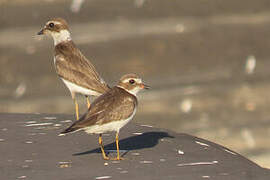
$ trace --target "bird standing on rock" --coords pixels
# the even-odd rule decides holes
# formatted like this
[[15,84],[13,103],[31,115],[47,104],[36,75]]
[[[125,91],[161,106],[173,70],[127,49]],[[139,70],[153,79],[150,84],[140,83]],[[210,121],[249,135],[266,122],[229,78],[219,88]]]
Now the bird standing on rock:
[[78,104],[76,100],[76,93],[79,93],[85,95],[87,99],[88,109],[90,106],[88,96],[99,96],[107,92],[110,88],[97,72],[95,68],[81,52],[72,41],[67,22],[61,18],[54,18],[49,20],[37,35],[49,34],[53,38],[54,42],[54,63],[56,71],[58,75],[63,81],[68,88],[75,103],[76,117],[78,121],[79,117],[79,110]]
[[112,159],[115,160],[121,160],[119,152],[119,133],[120,129],[128,123],[132,119],[136,112],[137,106],[137,99],[136,95],[140,90],[149,88],[149,86],[145,85],[139,77],[135,74],[127,74],[122,77],[117,85],[96,99],[92,104],[87,113],[82,116],[79,121],[77,121],[68,128],[62,132],[61,132],[59,136],[65,135],[65,134],[82,130],[89,134],[99,134],[99,142],[102,154],[104,159],[106,160],[110,159],[105,153],[104,148],[102,141],[102,134],[107,132],[116,131],[116,138],[117,157]]

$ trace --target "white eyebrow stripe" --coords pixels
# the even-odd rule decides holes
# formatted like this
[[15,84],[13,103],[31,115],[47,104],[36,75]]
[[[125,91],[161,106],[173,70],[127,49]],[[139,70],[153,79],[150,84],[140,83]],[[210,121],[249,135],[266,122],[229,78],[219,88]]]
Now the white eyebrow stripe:
[[133,79],[138,83],[142,83],[142,80],[137,78],[127,78],[129,79],[125,79],[123,82],[123,83],[127,83],[128,82],[132,79]]
[[45,25],[49,25],[51,23],[58,24],[62,24],[60,22],[56,21],[50,21]]

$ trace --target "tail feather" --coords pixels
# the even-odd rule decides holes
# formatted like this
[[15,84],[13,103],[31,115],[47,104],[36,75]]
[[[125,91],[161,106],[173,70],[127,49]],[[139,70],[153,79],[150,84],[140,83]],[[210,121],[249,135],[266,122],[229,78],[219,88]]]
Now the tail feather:
[[70,133],[75,132],[81,128],[74,126],[74,124],[72,125],[68,128],[60,133],[58,136],[62,136],[68,134],[66,133]]

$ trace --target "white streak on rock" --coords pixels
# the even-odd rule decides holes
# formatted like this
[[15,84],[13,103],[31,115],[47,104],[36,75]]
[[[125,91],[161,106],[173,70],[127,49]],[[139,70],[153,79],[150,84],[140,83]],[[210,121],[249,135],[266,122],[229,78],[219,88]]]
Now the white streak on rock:
[[223,150],[231,154],[236,155],[237,155],[237,154],[227,149],[225,149]]
[[132,134],[136,135],[142,135],[144,133],[138,132],[136,132]]
[[54,117],[44,117],[44,119],[49,120],[54,120],[58,118]]
[[203,176],[201,177],[203,178],[210,178],[210,176],[205,175]]
[[101,176],[99,177],[94,178],[97,180],[104,179],[108,179],[112,177],[110,176]]
[[64,120],[59,122],[63,123],[68,123],[73,121],[71,120]]
[[200,145],[209,147],[209,145],[198,141],[195,141],[196,143]]
[[152,164],[153,162],[154,161],[149,161],[143,160],[145,161],[140,161],[140,163],[145,164]]
[[211,165],[216,164],[219,162],[217,161],[212,161],[210,162],[200,162],[186,163],[178,164],[177,166],[181,167],[184,166],[188,166],[203,165]]
[[54,123],[39,123],[35,124],[31,124],[25,125],[27,127],[39,126],[43,126],[52,125]]
[[148,125],[140,125],[143,127],[152,127],[154,126]]

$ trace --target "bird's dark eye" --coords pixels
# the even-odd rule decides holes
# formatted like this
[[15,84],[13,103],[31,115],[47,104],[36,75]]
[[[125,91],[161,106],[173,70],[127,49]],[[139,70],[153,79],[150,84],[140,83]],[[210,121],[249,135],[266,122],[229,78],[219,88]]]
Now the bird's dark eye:
[[49,23],[49,27],[53,28],[54,27],[54,23]]
[[129,80],[130,85],[131,84],[134,84],[136,82],[134,81],[136,80],[133,79]]

